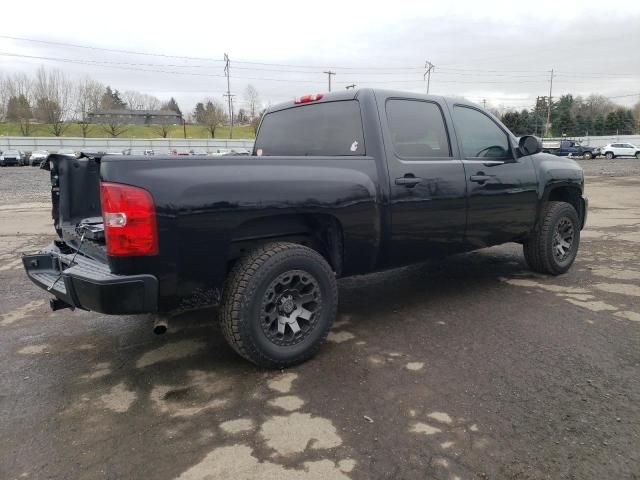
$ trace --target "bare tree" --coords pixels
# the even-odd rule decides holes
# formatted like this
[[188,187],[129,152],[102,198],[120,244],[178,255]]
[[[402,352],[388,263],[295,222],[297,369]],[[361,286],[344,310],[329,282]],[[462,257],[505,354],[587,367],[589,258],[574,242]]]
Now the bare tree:
[[142,97],[142,104],[144,109],[147,110],[159,110],[161,105],[161,100],[156,97],[152,95],[147,94],[143,94]]
[[89,134],[92,128],[89,114],[99,109],[101,99],[105,89],[104,85],[87,76],[79,81],[76,87],[76,93],[75,98],[76,102],[75,111],[76,118],[81,128],[82,136],[86,138]]
[[202,122],[206,127],[212,138],[214,138],[217,127],[224,122],[226,116],[224,107],[218,100],[212,99],[208,99],[205,104],[204,112],[202,116]]
[[123,101],[127,104],[129,109],[136,110],[140,110],[144,109],[142,102],[142,98],[143,94],[140,92],[132,90],[127,90],[122,93],[121,97]]
[[8,120],[19,122],[21,133],[24,136],[29,136],[31,132],[33,113],[32,115],[33,95],[34,90],[32,81],[25,73],[17,73],[10,77],[7,77],[5,85],[8,93],[6,116]]
[[129,90],[122,93],[122,98],[127,104],[130,109],[135,110],[156,110],[160,108],[162,102],[157,97],[147,94],[132,90]]
[[102,129],[109,135],[113,138],[116,138],[125,133],[128,129],[127,125],[118,122],[116,118],[112,118],[105,123],[101,125]]
[[5,121],[6,117],[7,109],[7,105],[10,95],[8,81],[7,77],[6,79],[0,72],[0,121]]
[[[584,112],[573,112],[576,113],[582,113],[587,116],[594,118],[599,115],[605,116],[609,113],[615,110],[617,106],[608,98],[602,95],[592,94],[587,97],[582,103]],[[574,104],[579,105],[581,102],[575,100]]]
[[253,119],[255,118],[259,110],[260,102],[260,98],[258,92],[254,86],[250,84],[248,84],[245,90],[244,95],[245,100],[248,105],[250,118]]
[[163,138],[167,138],[169,134],[171,127],[171,125],[165,123],[162,123],[154,125],[154,131]]
[[56,69],[48,71],[42,66],[37,70],[34,88],[34,95],[36,102],[36,115],[38,119],[47,123],[51,132],[55,136],[61,136],[69,126],[69,116],[72,110],[73,100],[73,89],[71,83],[61,70]]
[[265,110],[262,110],[260,113],[251,119],[251,124],[254,134],[255,135],[256,135],[261,121],[263,116],[264,116]]

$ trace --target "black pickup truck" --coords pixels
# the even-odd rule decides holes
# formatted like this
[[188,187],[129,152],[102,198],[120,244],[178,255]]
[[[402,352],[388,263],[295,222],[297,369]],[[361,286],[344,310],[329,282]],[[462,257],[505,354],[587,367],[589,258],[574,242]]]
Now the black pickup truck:
[[562,140],[547,140],[543,141],[543,147],[542,151],[545,153],[550,153],[559,156],[570,156],[581,157],[586,160],[592,159],[596,156],[595,152],[595,147],[583,146],[580,142],[573,140],[568,140],[564,139]]
[[54,225],[59,238],[39,253],[23,256],[24,267],[31,280],[54,295],[51,308],[77,308],[112,314],[152,314],[161,331],[167,318],[189,309],[218,305],[223,335],[240,355],[258,365],[273,368],[289,366],[310,358],[318,349],[335,318],[338,300],[336,279],[395,267],[508,242],[523,243],[525,259],[534,271],[556,275],[568,271],[576,256],[587,210],[582,169],[572,160],[542,153],[540,140],[531,136],[516,139],[494,116],[463,100],[390,91],[364,90],[311,95],[270,108],[263,117],[251,156],[198,157],[85,155],[80,158],[51,155],[48,164],[51,174]]

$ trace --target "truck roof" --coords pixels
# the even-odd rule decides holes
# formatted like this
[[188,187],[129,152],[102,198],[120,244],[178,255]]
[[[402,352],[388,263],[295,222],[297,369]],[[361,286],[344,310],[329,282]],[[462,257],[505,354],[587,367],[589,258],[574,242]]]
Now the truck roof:
[[[378,93],[384,96],[393,96],[429,100],[441,100],[445,99],[456,103],[476,106],[479,106],[461,97],[447,97],[436,95],[428,95],[414,92],[380,89],[362,88],[360,89],[341,90],[334,92],[317,92],[316,95],[322,95],[321,99],[308,102],[311,103],[322,103],[335,101],[352,100],[360,97],[358,96]],[[296,98],[291,100],[274,105],[268,108],[266,113],[282,110],[300,105],[299,103],[296,103]]]

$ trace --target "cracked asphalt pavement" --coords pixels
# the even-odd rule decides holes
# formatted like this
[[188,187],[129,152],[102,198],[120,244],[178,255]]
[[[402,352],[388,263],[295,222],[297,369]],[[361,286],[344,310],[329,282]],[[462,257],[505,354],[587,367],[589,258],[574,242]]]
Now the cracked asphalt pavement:
[[23,167],[0,170],[0,365],[0,479],[261,479],[640,479],[640,161],[583,161],[591,207],[578,258],[570,273],[557,277],[538,276],[527,269],[519,245],[510,244],[398,270],[341,280],[339,317],[318,357],[299,367],[280,372],[258,370],[234,354],[221,337],[213,310],[186,314],[172,322],[167,336],[153,336],[149,318],[65,311],[49,312],[47,294],[25,279],[19,254],[36,250],[54,238],[49,216],[47,172]]

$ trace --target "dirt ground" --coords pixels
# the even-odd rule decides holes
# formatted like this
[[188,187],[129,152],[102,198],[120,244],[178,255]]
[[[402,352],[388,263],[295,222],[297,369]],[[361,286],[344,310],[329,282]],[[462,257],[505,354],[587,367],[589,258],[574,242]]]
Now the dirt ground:
[[212,310],[175,319],[167,336],[153,336],[149,318],[48,310],[48,296],[25,278],[18,255],[33,251],[51,241],[46,172],[26,168],[0,171],[0,350],[0,479],[322,479],[640,479],[640,173],[637,159],[607,163],[584,162],[591,207],[577,262],[568,274],[555,278],[532,274],[525,265],[520,245],[510,244],[413,267],[340,281],[339,319],[315,360],[283,372],[261,371],[236,356],[220,336]]

